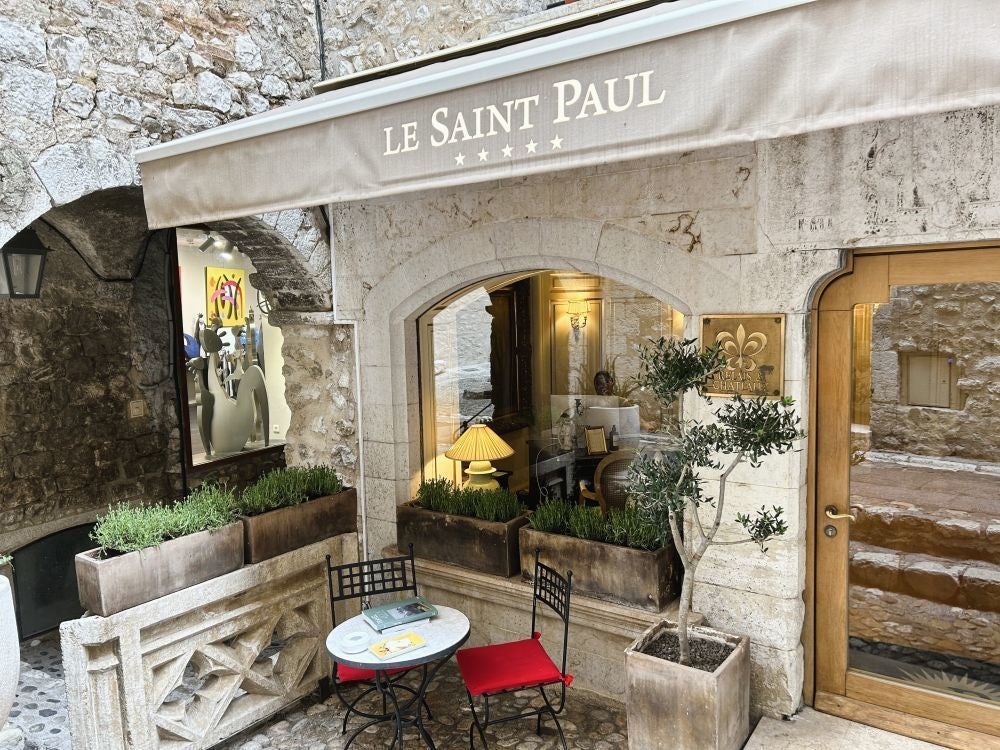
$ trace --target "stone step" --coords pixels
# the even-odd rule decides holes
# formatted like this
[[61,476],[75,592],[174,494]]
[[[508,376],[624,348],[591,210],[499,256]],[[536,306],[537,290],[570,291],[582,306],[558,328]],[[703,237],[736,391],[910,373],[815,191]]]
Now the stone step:
[[850,548],[850,585],[880,589],[950,606],[1000,613],[1000,565],[979,560],[957,560],[885,548],[852,541]]
[[941,746],[927,743],[805,708],[789,720],[780,720],[767,717],[762,718],[743,750],[864,750],[872,747],[881,750],[946,750]]
[[859,495],[851,495],[851,505],[858,519],[851,528],[852,540],[859,542],[902,552],[918,553],[957,560],[976,560],[1000,566],[1000,517],[996,514],[962,511],[948,508],[923,506],[913,502],[886,502]]
[[851,637],[873,642],[889,644],[981,662],[988,666],[997,662],[997,634],[1000,630],[1000,613],[970,609],[964,609],[877,588],[854,585],[849,588],[849,630]]

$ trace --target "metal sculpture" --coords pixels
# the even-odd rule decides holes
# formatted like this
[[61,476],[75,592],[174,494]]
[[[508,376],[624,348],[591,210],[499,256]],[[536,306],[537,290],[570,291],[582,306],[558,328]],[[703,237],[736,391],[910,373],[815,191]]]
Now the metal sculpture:
[[[250,331],[244,347],[240,342],[246,327],[239,325],[223,330],[222,320],[215,316],[207,327],[200,313],[195,323],[194,336],[205,354],[188,360],[187,365],[195,378],[198,427],[207,456],[234,453],[244,449],[248,441],[263,440],[265,445],[269,445],[269,437],[266,428],[269,422],[268,398],[263,370],[257,360],[254,331],[254,318],[252,310],[248,316]],[[223,336],[233,336],[233,352],[227,353]]]

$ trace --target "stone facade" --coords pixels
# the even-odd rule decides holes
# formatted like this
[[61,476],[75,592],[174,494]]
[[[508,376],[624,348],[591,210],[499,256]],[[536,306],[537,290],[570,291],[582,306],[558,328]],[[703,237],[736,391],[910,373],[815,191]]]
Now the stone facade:
[[[872,371],[871,440],[874,449],[941,457],[957,457],[993,462],[1000,460],[1000,396],[993,392],[1000,372],[1000,330],[998,320],[1000,309],[1000,284],[971,283],[894,288],[890,304],[880,306],[872,319]],[[953,358],[958,371],[959,408],[911,406],[901,402],[903,369],[901,359],[909,354],[940,354]]]
[[[162,245],[150,249],[137,282],[111,283],[97,281],[78,256],[61,248],[48,262],[44,295],[36,300],[2,301],[0,311],[5,325],[0,326],[0,377],[3,383],[0,406],[0,472],[5,486],[4,503],[0,511],[0,539],[21,528],[62,518],[65,522],[113,502],[172,496],[175,492],[176,461],[171,462],[167,451],[168,437],[176,427],[175,405],[163,381],[169,349],[165,309],[144,304],[150,288],[163,285],[164,259]],[[130,401],[142,402],[143,417],[128,417]]]
[[[319,71],[313,10],[278,2],[95,3],[71,0],[43,4],[17,1],[4,7],[0,33],[0,245],[31,224],[51,248],[40,300],[0,301],[0,475],[8,491],[0,508],[0,550],[10,551],[56,530],[88,521],[110,502],[172,498],[201,481],[218,480],[239,486],[284,459],[271,453],[249,463],[221,464],[184,474],[170,355],[172,340],[166,294],[165,233],[148,234],[132,150],[200,130],[309,95]],[[251,257],[258,272],[251,282],[268,294],[275,309],[330,310],[330,256],[322,216],[314,211],[287,211],[265,216],[222,222],[215,226]],[[143,403],[143,417],[128,418],[130,401]],[[286,373],[294,386],[297,370]]]
[[[377,551],[395,540],[395,506],[410,498],[421,467],[416,316],[447,295],[490,276],[537,269],[571,269],[605,276],[650,294],[686,314],[688,336],[697,335],[702,313],[782,311],[787,315],[784,392],[795,398],[803,415],[808,414],[807,322],[812,290],[840,266],[842,248],[979,239],[997,235],[1000,218],[989,212],[996,195],[981,171],[997,177],[991,128],[997,112],[990,109],[858,126],[766,142],[466,187],[336,206],[332,214],[337,252],[336,313],[359,322],[369,548]],[[694,604],[712,626],[752,637],[754,711],[789,715],[800,705],[803,674],[801,635],[804,614],[806,477],[805,451],[766,460],[759,471],[743,466],[731,477],[731,500],[720,539],[733,538],[732,515],[775,504],[784,507],[790,532],[764,555],[750,546],[711,551],[700,568]],[[687,403],[688,416],[704,416],[699,404]],[[917,145],[932,141],[941,147],[930,154]],[[962,179],[948,178],[956,164],[962,166]]]
[[[693,336],[701,314],[739,311],[787,313],[785,390],[807,414],[808,314],[812,289],[840,266],[842,248],[995,239],[999,231],[996,109],[988,108],[847,127],[790,138],[331,208],[337,244],[336,295],[332,295],[324,222],[315,212],[294,211],[221,224],[259,268],[254,284],[273,296],[276,309],[295,312],[284,323],[288,401],[293,413],[287,458],[294,463],[332,460],[348,472],[358,471],[359,435],[364,437],[364,472],[356,478],[366,489],[371,551],[394,542],[395,505],[409,498],[420,467],[415,319],[427,306],[474,281],[514,271],[565,267],[599,274],[639,289],[684,312]],[[130,151],[307,96],[317,75],[316,32],[310,4],[182,0],[170,3],[13,0],[0,20],[0,244],[42,217],[61,230],[100,274],[127,277],[147,235]],[[101,491],[139,492],[144,483],[172,488],[179,438],[171,423],[162,360],[145,349],[163,330],[163,308],[137,309],[161,291],[151,265],[129,290],[115,282],[97,290],[65,246],[54,251],[46,292],[38,303],[4,303],[0,310],[0,373],[25,394],[0,412],[0,474],[5,480],[66,464],[47,485],[39,479],[13,509],[5,499],[0,518],[41,528],[80,512],[72,497],[91,502],[85,486],[71,486],[80,436],[98,422],[124,438],[120,455],[107,440],[83,443],[96,454],[86,469],[105,473]],[[801,452],[768,461],[762,470],[738,469],[728,515],[775,503],[786,508],[790,533],[764,557],[747,546],[710,554],[702,565],[695,603],[711,625],[753,638],[755,709],[788,715],[800,704],[803,664],[800,637],[804,611],[806,455]],[[443,7],[402,0],[372,6],[355,1],[323,6],[331,73],[346,73],[511,28],[541,8],[537,0],[468,1]],[[60,351],[62,374],[86,361],[76,422],[60,412],[60,397],[44,378],[54,350]],[[147,400],[149,421],[130,427],[120,408],[136,392]],[[138,340],[130,366],[106,362],[104,352]],[[89,327],[94,318],[114,330],[89,342],[66,325]],[[65,421],[59,430],[37,431],[41,419]],[[334,297],[336,320],[358,320],[357,329],[335,324],[329,308]],[[136,314],[129,329],[114,318],[125,310]],[[355,381],[354,345],[360,353],[360,383]],[[28,411],[45,401],[46,413]]]

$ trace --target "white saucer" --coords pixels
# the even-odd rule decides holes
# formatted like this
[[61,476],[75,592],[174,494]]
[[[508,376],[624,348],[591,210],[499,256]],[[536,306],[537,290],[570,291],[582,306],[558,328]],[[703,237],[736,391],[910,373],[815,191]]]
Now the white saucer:
[[339,646],[345,653],[358,653],[365,650],[369,644],[369,635],[362,632],[354,632],[345,635],[340,640]]

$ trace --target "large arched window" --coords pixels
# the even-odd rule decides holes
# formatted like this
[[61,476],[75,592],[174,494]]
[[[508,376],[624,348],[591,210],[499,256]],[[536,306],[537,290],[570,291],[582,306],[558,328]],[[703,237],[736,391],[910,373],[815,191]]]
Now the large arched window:
[[484,421],[514,449],[514,456],[496,463],[499,481],[513,491],[522,491],[529,505],[548,495],[575,498],[580,480],[590,481],[600,460],[613,450],[637,447],[642,435],[655,432],[673,415],[663,413],[637,385],[638,349],[644,341],[661,336],[682,336],[683,314],[649,295],[617,281],[585,273],[553,270],[493,278],[442,300],[419,318],[423,478],[444,477],[461,483],[463,466],[444,454],[470,425]]

